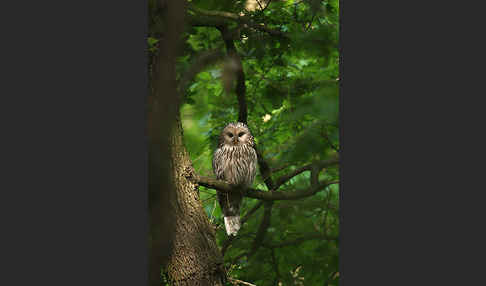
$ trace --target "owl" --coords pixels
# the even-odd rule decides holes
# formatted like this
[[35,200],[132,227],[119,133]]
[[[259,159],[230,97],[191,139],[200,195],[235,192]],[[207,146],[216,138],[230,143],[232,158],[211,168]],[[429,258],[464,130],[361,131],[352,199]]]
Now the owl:
[[236,235],[241,226],[240,221],[239,210],[245,190],[252,185],[256,174],[257,158],[257,154],[254,148],[254,139],[248,127],[243,123],[240,122],[236,123],[230,123],[225,127],[220,135],[218,147],[215,151],[213,157],[212,166],[217,179],[223,180],[239,191],[229,193],[217,192],[219,202],[224,218],[224,222],[227,235]]

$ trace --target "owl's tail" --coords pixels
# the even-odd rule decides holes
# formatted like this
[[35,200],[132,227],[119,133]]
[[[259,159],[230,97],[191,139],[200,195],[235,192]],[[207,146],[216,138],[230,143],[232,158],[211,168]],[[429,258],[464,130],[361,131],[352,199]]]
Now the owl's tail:
[[224,218],[225,228],[228,236],[232,235],[236,236],[237,233],[240,228],[241,224],[240,223],[240,217],[238,216],[225,216]]

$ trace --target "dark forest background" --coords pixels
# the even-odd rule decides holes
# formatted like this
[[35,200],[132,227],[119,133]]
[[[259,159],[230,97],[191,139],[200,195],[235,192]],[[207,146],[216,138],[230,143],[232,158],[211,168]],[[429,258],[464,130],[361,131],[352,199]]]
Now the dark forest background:
[[[151,230],[150,245],[152,285],[168,284],[179,285],[228,285],[248,283],[258,285],[339,285],[339,123],[338,119],[339,85],[339,10],[338,1],[220,1],[204,0],[183,2],[149,0],[148,66],[150,83],[148,128],[150,139],[149,158]],[[214,180],[211,162],[219,133],[224,125],[235,121],[246,121],[256,140],[259,159],[259,171],[252,189],[244,200],[241,212],[243,224],[236,238],[227,238],[215,190],[231,191],[225,183]]]

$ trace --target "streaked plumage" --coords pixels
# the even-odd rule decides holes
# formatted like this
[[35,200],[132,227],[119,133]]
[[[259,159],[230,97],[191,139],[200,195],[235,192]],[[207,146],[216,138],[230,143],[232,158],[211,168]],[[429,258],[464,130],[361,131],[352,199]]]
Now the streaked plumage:
[[240,227],[239,210],[245,189],[251,186],[254,180],[256,174],[257,156],[254,146],[254,139],[249,129],[244,123],[229,123],[223,130],[219,138],[219,144],[213,156],[213,169],[217,179],[223,180],[227,182],[240,190],[240,193],[228,193],[218,192],[218,198],[224,218],[226,231],[228,235],[236,235]]

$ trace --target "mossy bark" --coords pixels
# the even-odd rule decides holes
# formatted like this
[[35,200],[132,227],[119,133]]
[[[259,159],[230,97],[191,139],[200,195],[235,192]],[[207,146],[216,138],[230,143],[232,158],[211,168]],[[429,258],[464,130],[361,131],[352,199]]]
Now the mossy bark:
[[173,174],[173,182],[177,195],[171,202],[171,206],[174,211],[175,229],[172,252],[169,258],[167,273],[172,285],[223,285],[226,278],[225,272],[223,268],[223,258],[216,244],[215,233],[202,206],[199,196],[198,187],[195,183],[188,179],[194,175],[194,170],[189,156],[183,144],[182,137],[182,129],[180,120],[177,120],[171,134],[170,139],[171,162]]

